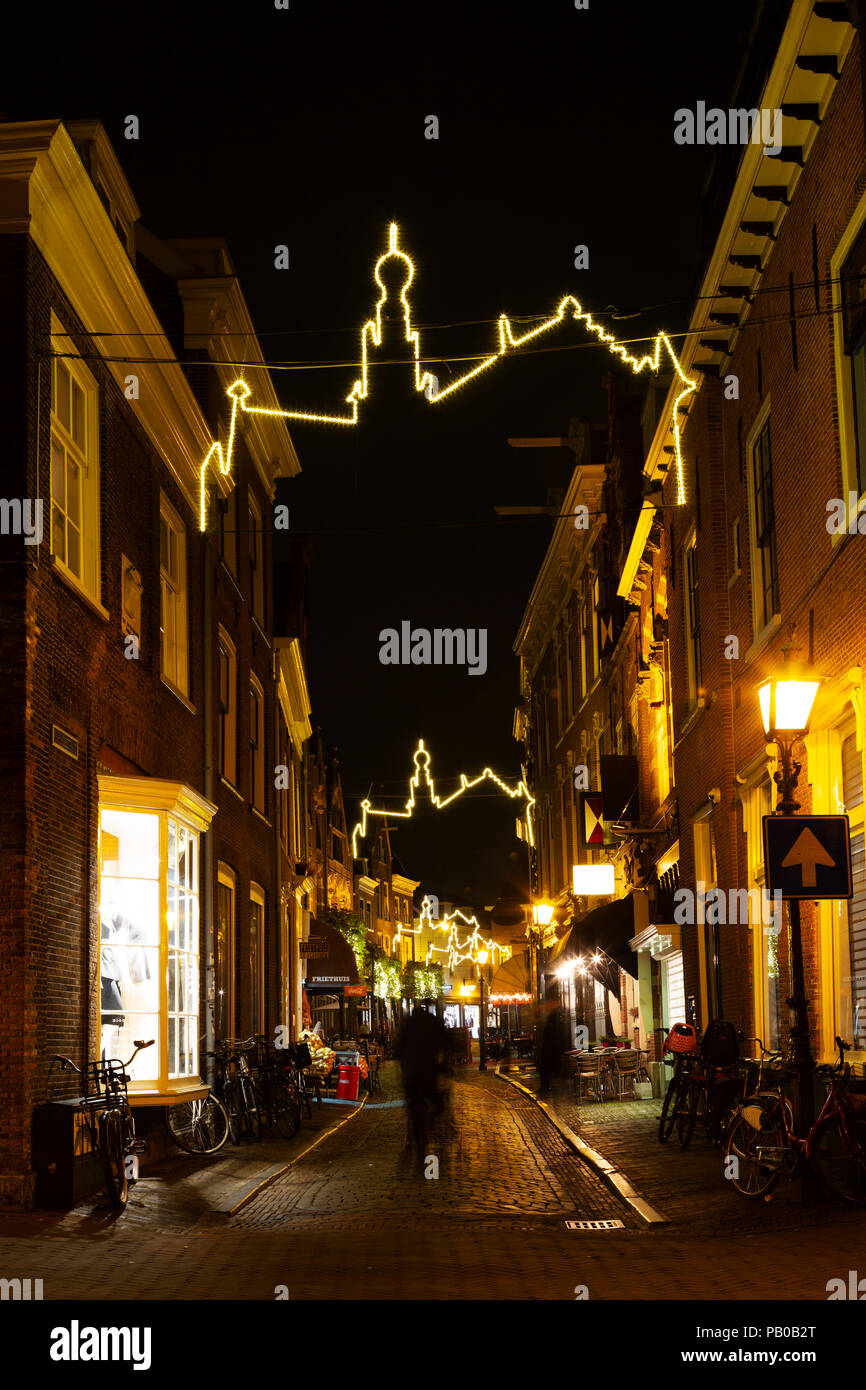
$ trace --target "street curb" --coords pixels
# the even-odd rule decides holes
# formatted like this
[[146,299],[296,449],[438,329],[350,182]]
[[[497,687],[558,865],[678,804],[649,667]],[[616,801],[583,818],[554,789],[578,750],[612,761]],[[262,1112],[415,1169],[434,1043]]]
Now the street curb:
[[667,1218],[661,1214],[636,1192],[624,1174],[577,1135],[551,1111],[550,1107],[526,1087],[506,1073],[501,1072],[501,1063],[496,1066],[496,1077],[507,1082],[528,1097],[551,1122],[563,1138],[586,1164],[593,1169],[630,1209],[634,1211],[646,1224],[655,1226],[669,1223]]
[[356,1117],[366,1106],[366,1097],[337,1124],[317,1136],[317,1138],[300,1153],[296,1155],[285,1164],[256,1181],[250,1189],[232,1206],[221,1205],[211,1209],[229,1216],[235,1215],[256,1196],[288,1171],[318,1145]]

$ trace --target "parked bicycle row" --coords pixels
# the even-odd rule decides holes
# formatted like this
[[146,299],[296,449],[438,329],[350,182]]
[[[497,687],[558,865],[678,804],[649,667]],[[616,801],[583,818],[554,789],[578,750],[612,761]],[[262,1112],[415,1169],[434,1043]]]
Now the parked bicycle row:
[[[681,1148],[687,1149],[699,1124],[709,1140],[724,1151],[724,1175],[741,1195],[748,1198],[766,1199],[781,1179],[811,1166],[826,1190],[850,1202],[866,1205],[866,1079],[855,1077],[845,1055],[851,1046],[837,1036],[838,1062],[816,1066],[814,1073],[824,1084],[825,1098],[817,1118],[806,1134],[801,1133],[786,1089],[799,1079],[799,1070],[784,1063],[781,1053],[767,1049],[760,1038],[741,1039],[731,1023],[712,1021],[700,1041],[693,1025],[678,1023],[671,1028],[664,1041],[665,1062],[674,1068],[666,1089],[658,1129],[658,1141],[667,1144],[675,1130]],[[740,1056],[740,1043],[757,1044],[756,1056]]]
[[[290,1140],[301,1128],[302,1113],[312,1120],[311,1098],[321,1103],[320,1085],[308,1077],[312,1054],[303,1041],[277,1050],[264,1035],[240,1040],[223,1039],[208,1056],[214,1063],[214,1083],[206,1096],[178,1102],[164,1109],[164,1123],[170,1138],[186,1153],[209,1156],[221,1150],[227,1141],[238,1145],[245,1134],[257,1142],[265,1126]],[[76,1098],[90,1149],[100,1160],[107,1194],[114,1207],[125,1207],[130,1185],[137,1179],[137,1158],[146,1151],[146,1142],[136,1136],[134,1113],[128,1098],[129,1069],[139,1053],[155,1041],[135,1041],[133,1055],[126,1061],[104,1058],[80,1067],[70,1058],[58,1055],[52,1061],[48,1080],[55,1069],[73,1072],[83,1082],[83,1093]]]

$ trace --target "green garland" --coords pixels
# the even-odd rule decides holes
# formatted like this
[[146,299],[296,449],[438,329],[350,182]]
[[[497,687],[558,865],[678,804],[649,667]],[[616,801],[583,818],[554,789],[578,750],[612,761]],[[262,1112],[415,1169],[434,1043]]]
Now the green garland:
[[403,974],[403,993],[406,998],[427,1001],[435,1000],[443,994],[443,968],[440,964],[426,965],[416,962],[407,962]]

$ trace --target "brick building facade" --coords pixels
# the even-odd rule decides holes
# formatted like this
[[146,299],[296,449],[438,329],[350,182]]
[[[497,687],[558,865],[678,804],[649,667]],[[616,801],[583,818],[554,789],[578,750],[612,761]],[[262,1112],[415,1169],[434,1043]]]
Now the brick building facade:
[[[687,1014],[701,1026],[721,1015],[770,1046],[787,1044],[791,985],[787,930],[766,900],[761,818],[776,808],[776,746],[767,743],[756,693],[791,639],[822,678],[809,733],[800,752],[800,811],[848,812],[852,836],[854,899],[802,905],[806,982],[813,1050],[828,1061],[839,1033],[866,1056],[866,874],[864,863],[863,665],[866,654],[866,565],[857,516],[866,488],[866,316],[862,306],[866,253],[866,155],[861,47],[845,8],[795,2],[750,99],[735,104],[782,111],[782,149],[774,156],[752,142],[743,146],[732,174],[722,161],[708,200],[718,211],[715,236],[680,353],[680,366],[698,389],[680,404],[682,470],[671,423],[682,383],[655,381],[646,398],[641,449],[643,499],[623,544],[614,544],[616,589],[629,614],[599,686],[621,691],[620,703],[594,710],[586,697],[569,736],[558,741],[556,779],[566,787],[568,739],[587,739],[592,715],[610,751],[619,751],[623,711],[639,766],[640,822],[605,823],[606,857],[618,865],[617,893],[641,891],[648,910],[630,943],[638,962],[638,1011],[644,1035]],[[518,726],[536,761],[538,896],[569,895],[557,858],[569,815],[547,818],[557,790],[540,752],[564,679],[555,675],[557,622],[566,623],[575,557],[563,561],[556,580],[555,542],[541,573],[562,590],[547,616],[535,592],[519,638],[525,684]],[[619,522],[617,508],[607,500],[599,536]],[[532,625],[540,631],[546,656],[532,655]],[[597,624],[606,618],[600,597],[594,605]],[[608,484],[617,450],[608,446]]]
[[[113,150],[99,124],[44,122],[0,126],[0,292],[4,325],[2,391],[5,498],[41,501],[44,525],[39,544],[3,530],[2,658],[5,729],[0,954],[0,1076],[7,1100],[0,1126],[0,1199],[29,1204],[36,1190],[30,1143],[32,1109],[47,1098],[49,1060],[58,1051],[83,1062],[131,1052],[133,1036],[157,1040],[133,1067],[131,1091],[138,1105],[201,1093],[202,1052],[218,1031],[269,1030],[286,1019],[292,969],[284,910],[279,798],[302,799],[302,656],[294,652],[294,783],[275,791],[279,723],[274,629],[291,642],[271,608],[270,513],[277,476],[297,473],[299,465],[283,421],[258,422],[238,439],[233,474],[201,480],[202,461],[222,429],[226,387],[233,378],[229,333],[244,333],[249,356],[263,361],[227,251],[221,242],[164,243],[147,232]],[[255,390],[276,403],[266,371],[251,369]]]

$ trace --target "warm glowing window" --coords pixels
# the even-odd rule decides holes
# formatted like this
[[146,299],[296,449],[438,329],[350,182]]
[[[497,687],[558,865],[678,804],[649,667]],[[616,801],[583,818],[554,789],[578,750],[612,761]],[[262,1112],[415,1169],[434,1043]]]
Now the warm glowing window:
[[257,884],[251,884],[250,892],[249,947],[250,1033],[254,1035],[265,1032],[265,944],[264,939],[265,899],[263,891]]
[[186,553],[185,529],[177,513],[163,496],[160,507],[160,586],[161,590],[160,633],[161,673],[164,680],[185,696],[189,694],[188,675]]
[[218,867],[214,940],[214,1033],[217,1040],[233,1036],[234,1005],[235,993],[234,988],[236,876],[227,865],[220,863]]
[[853,419],[854,453],[854,467],[849,470],[852,489],[856,489],[859,498],[866,490],[866,292],[866,224],[860,231],[842,267],[840,278],[842,313],[835,326],[837,335],[841,334],[841,346],[847,377],[840,394],[847,399]]
[[694,704],[699,698],[702,680],[702,669],[700,607],[697,543],[695,535],[685,549],[683,568],[686,588],[686,607],[685,612],[688,680],[688,699],[690,704]]
[[759,635],[780,611],[779,587],[771,448],[770,419],[768,413],[751,444],[750,486],[753,608],[755,635]]
[[52,339],[55,352],[68,354],[53,358],[51,401],[51,551],[58,563],[95,600],[99,601],[99,497],[98,426],[99,392],[93,377],[74,352],[71,338],[58,337]]
[[261,627],[264,627],[264,587],[263,556],[264,550],[262,520],[261,513],[256,502],[250,497],[248,509],[249,522],[248,533],[250,572],[250,598],[252,614]]
[[200,998],[199,943],[199,836],[209,823],[213,808],[191,789],[175,784],[135,778],[100,777],[99,855],[100,969],[100,1051],[109,1057],[127,1059],[138,1040],[155,1039],[155,1046],[140,1054],[131,1067],[132,1087],[165,1094],[198,1080]]
[[592,629],[592,673],[593,679],[598,675],[600,667],[599,622],[598,610],[599,606],[599,581],[596,576],[592,584],[590,610],[588,614],[588,619]]
[[237,782],[237,662],[234,645],[221,628],[218,637],[218,763],[220,775],[234,786]]
[[250,792],[252,805],[263,814],[265,813],[265,772],[264,719],[264,697],[262,687],[253,676],[250,686],[249,738],[250,744]]

